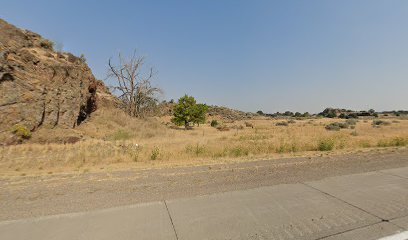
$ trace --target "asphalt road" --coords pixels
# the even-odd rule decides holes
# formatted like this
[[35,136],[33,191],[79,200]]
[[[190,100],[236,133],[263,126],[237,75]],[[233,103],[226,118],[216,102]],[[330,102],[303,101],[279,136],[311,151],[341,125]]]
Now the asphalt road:
[[408,167],[327,178],[317,181],[307,181],[302,183],[286,184],[193,197],[147,203],[95,211],[0,222],[0,239],[20,240],[25,239],[35,240],[62,239],[116,239],[120,240],[135,239],[173,239],[177,240],[192,239],[325,239],[329,240],[344,239],[350,240],[357,239],[388,239],[401,240],[408,239]]

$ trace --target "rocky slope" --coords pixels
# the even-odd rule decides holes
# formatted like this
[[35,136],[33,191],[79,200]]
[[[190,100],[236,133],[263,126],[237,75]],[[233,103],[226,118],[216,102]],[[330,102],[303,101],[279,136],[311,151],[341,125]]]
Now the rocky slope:
[[[251,119],[260,115],[257,114],[248,112],[245,112],[229,108],[221,106],[210,105],[208,109],[208,116],[213,117],[219,118],[221,120],[229,122]],[[157,115],[160,116],[172,116],[173,114],[173,109],[175,105],[175,103],[169,102],[161,102],[158,107],[158,111]]]
[[97,82],[91,71],[83,59],[68,53],[53,52],[52,43],[35,33],[17,28],[0,19],[0,145],[10,144],[21,140],[12,129],[18,126],[29,131],[35,131],[41,128],[74,128],[83,122],[96,108],[96,94]]

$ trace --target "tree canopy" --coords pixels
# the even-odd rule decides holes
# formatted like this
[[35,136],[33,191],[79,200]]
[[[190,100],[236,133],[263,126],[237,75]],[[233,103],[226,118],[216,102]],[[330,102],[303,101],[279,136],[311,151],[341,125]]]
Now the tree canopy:
[[208,106],[204,104],[197,104],[195,99],[191,96],[185,95],[179,99],[177,103],[174,107],[172,122],[179,126],[184,125],[187,130],[191,123],[199,125],[201,123],[205,123],[207,110],[208,110]]

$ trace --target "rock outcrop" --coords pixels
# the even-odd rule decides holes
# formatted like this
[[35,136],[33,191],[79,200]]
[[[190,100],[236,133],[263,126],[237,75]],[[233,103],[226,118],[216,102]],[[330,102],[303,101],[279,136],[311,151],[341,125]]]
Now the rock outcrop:
[[96,95],[97,81],[83,58],[79,58],[69,53],[53,52],[52,43],[35,33],[17,28],[0,19],[0,145],[14,142],[11,130],[15,125],[23,126],[30,131],[34,131],[41,127],[46,128],[74,128],[86,119],[96,108]]

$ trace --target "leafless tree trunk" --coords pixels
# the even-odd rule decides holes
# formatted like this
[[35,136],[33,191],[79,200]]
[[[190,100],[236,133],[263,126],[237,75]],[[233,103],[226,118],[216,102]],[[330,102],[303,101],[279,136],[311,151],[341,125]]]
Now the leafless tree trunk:
[[152,86],[151,81],[154,75],[153,68],[151,68],[145,73],[143,72],[143,68],[145,57],[136,57],[136,51],[135,51],[130,59],[124,59],[119,52],[118,57],[119,62],[117,66],[113,65],[110,58],[109,61],[109,69],[108,78],[116,79],[117,85],[112,88],[120,93],[119,97],[122,101],[125,109],[129,115],[136,117],[144,117],[156,107],[158,100],[156,95],[162,93],[162,89]]

